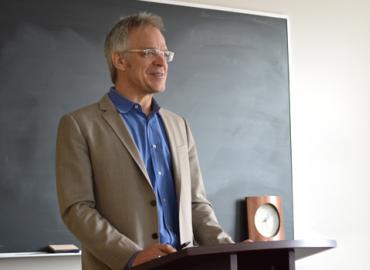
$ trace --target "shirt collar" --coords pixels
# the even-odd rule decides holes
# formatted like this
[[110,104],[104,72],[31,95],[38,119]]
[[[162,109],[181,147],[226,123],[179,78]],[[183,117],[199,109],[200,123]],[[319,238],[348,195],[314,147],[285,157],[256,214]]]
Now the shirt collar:
[[[140,108],[141,111],[141,105],[137,103],[131,101],[119,93],[115,87],[111,87],[109,92],[108,95],[118,111],[121,113],[127,113],[134,108]],[[157,113],[159,111],[160,107],[156,100],[153,97],[152,102],[152,109],[150,115]]]

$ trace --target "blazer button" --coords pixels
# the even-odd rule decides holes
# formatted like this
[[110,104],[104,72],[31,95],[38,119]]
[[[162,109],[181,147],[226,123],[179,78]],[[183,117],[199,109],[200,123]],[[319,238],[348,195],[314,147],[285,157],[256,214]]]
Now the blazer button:
[[158,239],[158,233],[153,233],[152,235],[152,239]]
[[156,200],[151,200],[150,203],[151,206],[155,207],[156,205]]

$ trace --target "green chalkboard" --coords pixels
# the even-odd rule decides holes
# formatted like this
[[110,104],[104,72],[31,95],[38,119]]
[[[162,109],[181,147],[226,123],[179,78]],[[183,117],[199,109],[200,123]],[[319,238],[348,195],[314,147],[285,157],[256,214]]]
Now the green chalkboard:
[[221,224],[237,241],[245,237],[242,201],[245,196],[267,194],[283,196],[284,202],[284,213],[288,240],[293,238],[293,213],[290,134],[289,90],[287,19],[275,17],[135,1],[118,1],[82,0],[74,1],[56,0],[50,1],[2,0],[0,4],[0,109],[0,253],[41,251],[49,244],[78,243],[65,227],[59,216],[55,187],[55,145],[57,124],[62,115],[79,107],[96,101],[109,90],[110,84],[108,72],[103,55],[103,42],[106,34],[115,21],[121,16],[138,11],[149,11],[161,15],[165,21],[168,47],[176,53],[174,62],[170,64],[169,77],[166,92],[158,97],[159,104],[184,116],[190,122],[197,144],[207,192]]

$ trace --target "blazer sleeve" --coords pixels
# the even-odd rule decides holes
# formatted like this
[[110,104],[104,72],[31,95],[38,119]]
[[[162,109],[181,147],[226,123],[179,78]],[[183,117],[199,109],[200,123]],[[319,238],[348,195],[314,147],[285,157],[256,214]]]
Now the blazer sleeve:
[[141,248],[111,225],[99,212],[95,207],[93,176],[91,164],[89,157],[89,149],[86,141],[77,122],[72,115],[65,115],[60,121],[58,130],[56,152],[56,167],[57,189],[59,205],[62,218],[66,225],[70,230],[80,241],[86,249],[112,269],[118,269],[122,270],[132,255],[136,252],[141,250]]
[[190,173],[191,177],[192,215],[192,219],[195,241],[201,245],[211,245],[225,243],[234,243],[230,236],[223,230],[218,222],[211,203],[207,200],[203,181],[199,164],[198,156],[195,142],[189,126],[185,120],[188,149]]

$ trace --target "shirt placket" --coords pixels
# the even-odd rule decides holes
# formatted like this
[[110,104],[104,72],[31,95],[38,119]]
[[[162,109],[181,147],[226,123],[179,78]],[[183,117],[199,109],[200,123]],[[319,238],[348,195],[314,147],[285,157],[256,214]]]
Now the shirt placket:
[[168,214],[170,210],[168,207],[168,201],[165,195],[163,195],[167,192],[162,193],[165,187],[161,185],[166,185],[165,180],[166,178],[164,164],[164,159],[161,152],[162,146],[160,142],[160,135],[157,130],[158,129],[152,126],[157,124],[155,117],[148,120],[148,130],[150,130],[148,133],[148,141],[150,148],[150,152],[152,157],[153,169],[154,167],[156,181],[155,188],[158,199],[160,203],[161,209],[161,218],[163,222],[163,228],[166,232],[166,238],[169,243],[173,243],[174,240],[169,230],[170,229],[168,224],[169,220]]

